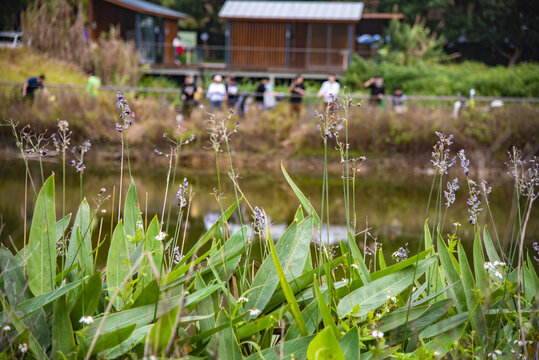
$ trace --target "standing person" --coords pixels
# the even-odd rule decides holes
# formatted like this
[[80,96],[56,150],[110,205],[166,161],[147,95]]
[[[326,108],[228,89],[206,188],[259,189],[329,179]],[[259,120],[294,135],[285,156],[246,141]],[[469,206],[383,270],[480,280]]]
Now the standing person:
[[86,91],[92,99],[98,96],[98,90],[101,85],[101,81],[99,77],[94,74],[93,70],[89,70],[87,73],[88,77]]
[[377,106],[384,107],[384,100],[385,88],[383,85],[383,79],[382,75],[375,75],[377,76],[366,81],[363,85],[366,88],[370,88],[371,92],[370,103]]
[[227,100],[228,108],[230,109],[234,109],[238,101],[239,97],[239,89],[236,80],[234,76],[230,76],[232,77],[227,77],[226,85],[227,93]]
[[23,86],[22,93],[23,96],[28,98],[33,99],[35,91],[40,88],[46,96],[50,96],[46,88],[44,87],[45,75],[42,74],[37,77],[32,77],[27,80]]
[[264,94],[266,91],[266,87],[269,82],[269,78],[263,78],[260,83],[257,87],[255,93],[255,102],[260,109],[264,109]]
[[196,90],[194,83],[193,76],[186,76],[184,84],[182,86],[181,98],[182,102],[182,114],[184,118],[189,120],[194,107],[198,104],[194,98]]
[[181,39],[182,38],[177,35],[173,40],[172,45],[174,49],[175,53],[175,58],[176,56],[175,63],[177,64],[181,64],[181,56],[184,50],[182,44]]
[[222,82],[222,75],[215,75],[212,83],[208,86],[207,96],[210,100],[210,111],[212,112],[217,109],[218,110],[222,110],[222,104],[226,97],[226,90],[225,86]]
[[399,114],[403,113],[407,111],[407,108],[405,104],[406,96],[404,95],[402,90],[400,86],[396,86],[394,90],[394,92],[391,98],[391,101],[394,111]]
[[323,83],[320,90],[317,95],[318,98],[322,97],[325,107],[325,111],[332,112],[335,104],[336,98],[340,90],[340,84],[336,81],[336,77],[333,73],[328,76],[328,80]]
[[288,89],[290,93],[290,117],[300,118],[302,113],[302,97],[306,94],[303,77],[301,75],[297,75],[290,85]]

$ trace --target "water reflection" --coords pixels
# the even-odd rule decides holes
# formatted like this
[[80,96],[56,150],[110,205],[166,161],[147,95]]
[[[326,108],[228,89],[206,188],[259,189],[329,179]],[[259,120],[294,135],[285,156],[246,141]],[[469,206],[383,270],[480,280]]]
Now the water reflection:
[[[422,239],[422,230],[432,177],[424,175],[404,174],[373,170],[360,176],[356,189],[356,231],[367,229],[382,245],[387,260],[392,252],[407,243],[413,253]],[[279,171],[244,171],[240,169],[242,190],[251,205],[261,207],[271,219],[272,238],[278,239],[294,218],[299,202]],[[2,243],[6,246],[22,247],[24,236],[24,224],[26,219],[28,234],[35,197],[28,183],[28,201],[25,209],[25,170],[23,161],[19,159],[2,159],[0,163],[0,211],[4,226],[1,236]],[[198,168],[194,169],[180,168],[176,177],[176,184],[186,176],[196,195],[190,208],[190,214],[184,247],[189,249],[220,214],[220,208],[214,196],[214,190],[217,186],[217,178],[213,169]],[[111,216],[116,219],[118,206],[119,168],[116,164],[101,164],[97,169],[90,159],[83,180],[83,192],[94,209],[92,199],[104,186],[109,194],[114,193],[116,205],[109,201],[102,206],[106,213],[97,214],[94,231],[95,244],[101,226],[103,249],[107,248],[111,233]],[[161,220],[165,191],[167,169],[163,167],[152,168],[150,164],[134,164],[133,173],[144,221],[148,224],[155,215]],[[491,181],[493,189],[490,199],[492,211],[502,243],[510,238],[513,220],[511,215],[512,185],[508,178],[500,176]],[[329,208],[330,244],[338,244],[340,240],[346,239],[346,219],[341,179],[337,175],[330,177],[329,188],[330,204]],[[56,209],[58,218],[64,213],[76,213],[79,202],[79,177],[69,168],[66,180],[66,209],[62,210],[61,183],[61,164],[53,162],[44,164],[44,174],[56,173]],[[454,221],[463,224],[458,233],[466,247],[470,249],[473,227],[467,224],[466,192],[462,191],[457,194],[457,201],[445,214],[444,233],[451,232]],[[322,183],[320,174],[300,174],[290,171],[292,177],[317,210],[321,208],[321,193]],[[228,207],[234,200],[234,190],[228,178],[221,176],[222,181],[223,205]],[[169,192],[172,209],[167,232],[174,231],[179,210],[175,196],[177,188]],[[538,238],[539,229],[537,221],[529,221],[527,236],[530,240]],[[38,162],[31,162],[32,175],[38,187],[41,183]],[[244,225],[253,220],[248,206],[242,205],[241,211]],[[237,213],[230,219],[231,231],[239,230],[239,218]],[[106,251],[100,250],[98,262],[102,264],[106,261]],[[123,186],[123,199],[129,184],[129,179],[125,175]],[[483,211],[479,223],[486,224],[488,219]],[[368,236],[365,244],[372,248],[373,238]],[[328,236],[323,227],[321,237],[325,243]],[[531,219],[536,218],[537,210],[533,210]],[[358,244],[363,247],[363,233]],[[164,221],[169,217],[165,212]],[[435,214],[429,213],[430,220]],[[314,239],[321,238],[315,234]]]

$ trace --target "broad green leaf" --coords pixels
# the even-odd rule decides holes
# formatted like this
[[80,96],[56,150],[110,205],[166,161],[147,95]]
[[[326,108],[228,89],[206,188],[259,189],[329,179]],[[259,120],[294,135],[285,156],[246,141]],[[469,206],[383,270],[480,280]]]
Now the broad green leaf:
[[[337,307],[337,312],[340,318],[347,316],[362,317],[381,306],[387,301],[388,292],[394,297],[413,284],[416,279],[422,275],[433,262],[435,258],[431,257],[418,262],[416,270],[414,265],[371,282],[343,297]],[[354,312],[354,308],[358,308],[358,312]]]
[[123,354],[127,353],[142,341],[149,331],[153,325],[146,325],[135,329],[128,339],[127,339],[119,345],[115,347],[98,354],[98,358],[113,359],[121,358]]
[[298,326],[301,335],[305,336],[307,335],[307,331],[304,320],[300,312],[298,304],[294,295],[286,278],[283,270],[280,264],[276,250],[271,238],[270,236],[268,243],[270,248],[271,254],[277,274],[279,278],[280,283],[288,303],[290,306],[291,312]]
[[383,249],[381,248],[380,248],[377,253],[378,253],[378,264],[381,271],[387,267],[384,257],[383,253]]
[[438,252],[443,271],[446,278],[449,284],[455,283],[450,290],[450,294],[451,294],[458,311],[462,312],[467,310],[466,296],[465,295],[463,286],[460,275],[455,267],[448,250],[444,242],[441,238],[438,238]]
[[307,352],[307,360],[346,360],[341,348],[335,337],[332,332],[331,328],[325,328],[317,334],[313,340],[309,344]]
[[241,260],[242,254],[246,248],[246,240],[248,236],[248,227],[243,227],[229,238],[222,247],[216,248],[212,251],[208,260],[208,266],[216,267],[218,275],[221,280],[226,281],[230,278]]
[[[102,333],[105,333],[118,330],[132,323],[136,323],[138,327],[148,324],[168,312],[182,301],[185,301],[184,308],[189,308],[197,304],[202,300],[221,287],[218,285],[210,285],[202,290],[197,291],[184,297],[183,295],[179,295],[166,299],[161,299],[157,307],[156,317],[154,317],[155,304],[151,304],[110,314],[105,318],[102,330]],[[101,321],[101,317],[95,319],[95,323],[87,327],[87,337],[93,337]],[[205,318],[205,316],[183,316],[181,324],[187,323]]]
[[425,250],[433,248],[432,247],[433,243],[432,239],[428,225],[428,218],[424,223],[424,238]]
[[488,279],[486,271],[484,268],[485,261],[483,253],[481,237],[478,229],[475,237],[473,247],[473,256],[474,272],[477,285],[478,289],[484,293],[486,293],[488,289]]
[[274,326],[286,313],[289,309],[291,305],[286,305],[274,311],[266,316],[258,318],[254,321],[247,322],[246,324],[240,327],[236,330],[236,334],[239,340],[242,340],[247,338],[264,330]]
[[30,299],[22,303],[15,308],[17,315],[21,317],[25,317],[40,309],[49,304],[53,301],[75,289],[79,287],[84,279],[81,279],[74,282],[64,285],[57,289],[41,295]]
[[362,345],[359,338],[359,330],[356,326],[347,333],[338,341],[340,347],[346,360],[356,360],[360,358],[360,348]]
[[28,278],[28,284],[31,291],[36,296],[49,292],[55,288],[56,266],[56,230],[55,207],[54,174],[48,178],[39,192],[34,211],[29,237],[26,255],[26,271]]
[[479,337],[480,342],[487,340],[487,326],[481,303],[477,301],[476,292],[477,291],[471,270],[463,247],[459,242],[458,247],[459,260],[462,278],[462,282],[466,299],[467,306],[471,315],[472,326],[477,333]]
[[490,262],[499,261],[500,261],[500,259],[493,243],[490,235],[486,227],[485,226],[483,233],[483,240],[488,258],[489,258]]
[[[93,355],[115,347],[124,342],[133,332],[137,325],[135,322],[123,328],[121,328],[113,332],[106,333],[102,333],[97,340],[90,354]],[[93,339],[88,339],[85,344],[85,348],[81,347],[78,354],[79,358],[83,358],[87,353],[87,351],[91,345]]]
[[69,224],[71,217],[71,213],[61,219],[57,221],[56,228],[56,240],[57,242],[61,239],[65,232]]
[[71,321],[75,328],[79,328],[80,326],[79,321],[82,316],[86,315],[93,316],[97,308],[101,296],[102,290],[101,274],[97,271],[86,282],[82,291],[77,298],[70,315]]
[[[287,281],[292,282],[301,275],[304,268],[311,241],[313,229],[313,218],[309,216],[300,223],[293,222],[283,235],[275,246],[279,262],[284,270]],[[275,270],[275,266],[271,257],[267,257],[262,264],[256,275],[252,285],[247,308],[255,308],[263,311],[274,293],[279,283],[279,278]]]
[[405,324],[407,320],[410,322],[416,320],[428,310],[428,305],[420,306],[412,307],[408,312],[408,307],[406,306],[395,311],[389,313],[385,315],[378,321],[377,325],[377,329],[383,332],[387,332]]
[[333,334],[336,339],[340,337],[340,334],[335,323],[331,314],[330,308],[325,302],[319,287],[317,277],[316,279],[316,274],[313,283],[313,290],[315,294],[318,304],[320,312],[321,313],[324,325],[326,328],[330,328]]
[[123,292],[125,289],[125,281],[130,272],[129,251],[128,244],[121,221],[120,221],[114,230],[108,253],[106,274],[107,278],[107,289],[110,298],[113,302],[115,309],[120,310],[124,307],[124,303],[122,299]]
[[[6,248],[0,248],[0,266],[2,270],[0,273],[0,284],[3,288],[7,301],[12,307],[16,305],[20,306],[34,299],[27,285],[27,281],[23,273],[23,267],[22,254],[14,256]],[[28,315],[22,321],[24,325],[28,327],[29,331],[35,336],[37,340],[44,348],[48,348],[51,340],[51,336],[44,311],[41,304],[34,312],[27,314],[23,311],[18,312],[14,310],[16,316]],[[0,320],[4,317],[0,314]]]
[[368,283],[372,280],[369,272],[367,268],[365,263],[364,258],[356,243],[355,238],[349,234],[349,242],[348,242],[350,249],[352,255],[355,263],[358,267],[358,271],[360,276],[364,284]]
[[68,268],[75,264],[78,264],[79,268],[84,270],[84,275],[91,275],[93,272],[93,266],[92,245],[91,241],[92,233],[92,226],[91,221],[90,208],[85,198],[80,204],[72,229],[66,260],[66,268]]
[[[439,358],[443,358],[451,349],[451,345],[458,341],[461,337],[465,326],[463,324],[458,326],[453,328],[453,329],[435,336],[434,338],[425,345],[426,350],[430,351],[431,353],[438,352]],[[419,351],[423,348],[419,348],[411,355],[415,358],[419,358]]]
[[[170,339],[174,334],[174,330],[175,324],[178,319],[179,322],[178,316],[180,304],[169,311],[169,312],[160,317],[151,329],[149,338],[154,354],[158,354],[162,353],[165,349]],[[167,355],[163,353],[162,355]]]
[[[142,218],[138,198],[135,185],[133,180],[131,178],[131,183],[126,196],[124,204],[124,211],[123,215],[124,227],[125,234],[128,239],[134,239],[138,231],[141,231],[143,237]],[[127,240],[130,255],[135,249],[137,244],[133,241]],[[137,223],[139,224],[137,228]]]
[[150,256],[154,264],[157,271],[161,271],[161,266],[163,254],[163,247],[161,241],[156,239],[160,231],[158,218],[155,216],[148,227],[145,236],[143,253],[145,254],[140,263],[138,274],[140,279],[138,285],[141,289],[155,279],[154,273],[148,257]]
[[453,329],[467,321],[469,317],[469,312],[463,312],[442,320],[423,329],[419,334],[419,338],[423,339],[428,338],[435,338],[441,334],[448,331]]
[[[243,359],[237,340],[233,331],[229,325],[216,334],[214,339],[217,349],[217,354],[219,359],[226,360],[236,360]],[[225,310],[221,310],[217,316],[216,325],[217,326],[228,324],[230,324],[230,320]]]
[[145,288],[140,287],[140,291],[138,291],[138,295],[135,300],[133,304],[128,307],[130,308],[135,308],[141,306],[150,304],[154,304],[157,300],[160,289],[158,284],[156,280],[154,280],[144,287]]
[[283,163],[281,161],[281,169],[284,176],[287,181],[302,205],[308,215],[312,215],[315,224],[318,229],[322,228],[321,227],[321,223],[320,218],[314,208],[306,197],[301,191],[293,181],[289,175],[284,167]]
[[305,337],[299,338],[281,343],[273,347],[264,350],[259,353],[253,354],[244,360],[256,360],[260,359],[271,360],[292,359],[292,355],[294,359],[305,359],[307,356],[307,350],[311,341],[314,337],[314,335]]
[[418,261],[423,259],[431,252],[431,248],[426,250],[403,261],[394,264],[381,270],[375,272],[370,275],[372,280],[375,280],[383,277],[403,269],[409,266],[413,265]]
[[66,296],[61,296],[55,301],[53,309],[52,326],[52,354],[54,359],[62,358],[62,355],[66,356],[74,350],[75,346],[75,341],[73,335],[73,330],[67,309]]
[[30,351],[34,354],[37,359],[47,359],[48,357],[44,350],[33,334],[29,330],[19,317],[17,316],[3,296],[4,295],[0,294],[0,300],[5,313],[6,313],[7,317],[17,331],[17,332],[22,333],[26,331],[28,332],[28,343]]

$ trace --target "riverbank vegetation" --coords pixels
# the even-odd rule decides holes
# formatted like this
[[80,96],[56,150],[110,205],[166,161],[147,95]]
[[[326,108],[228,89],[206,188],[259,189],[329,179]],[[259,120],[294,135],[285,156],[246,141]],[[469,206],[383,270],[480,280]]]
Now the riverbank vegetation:
[[[49,155],[45,148],[46,139],[54,144],[63,167],[62,173],[33,175],[27,171],[28,196],[36,199],[32,220],[21,249],[0,248],[2,321],[0,345],[6,358],[147,358],[152,357],[244,359],[375,359],[534,358],[539,344],[537,309],[539,282],[536,270],[539,246],[525,243],[526,232],[539,183],[539,170],[535,157],[525,159],[517,148],[511,150],[506,164],[515,181],[515,220],[509,247],[502,247],[489,207],[490,184],[477,175],[476,165],[459,145],[463,140],[436,131],[436,144],[423,150],[431,152],[432,182],[427,208],[413,211],[435,214],[424,221],[423,239],[415,250],[404,244],[392,254],[385,253],[359,221],[356,210],[361,205],[355,194],[360,169],[368,159],[352,155],[350,120],[351,101],[343,99],[337,107],[339,111],[317,115],[319,145],[324,162],[320,209],[314,207],[294,181],[295,175],[282,166],[282,183],[292,189],[298,207],[292,223],[275,244],[266,212],[245,197],[233,157],[244,127],[232,116],[209,116],[206,149],[213,157],[218,176],[214,195],[220,209],[220,217],[192,248],[183,247],[192,207],[196,200],[188,179],[179,178],[178,158],[185,149],[197,144],[191,133],[180,128],[168,135],[170,147],[159,154],[169,162],[162,210],[151,214],[143,208],[131,171],[130,155],[135,147],[130,138],[138,120],[123,93],[118,93],[116,101],[121,116],[105,124],[120,142],[119,189],[102,189],[96,194],[82,194],[87,155],[95,144],[75,141],[74,130],[65,119],[58,122],[52,138],[35,134],[32,128],[10,125],[23,161],[36,156],[40,163]],[[329,244],[329,206],[337,200],[343,205],[346,234],[338,244]],[[328,150],[335,147],[340,155],[342,194],[329,194]],[[80,177],[81,194],[65,194],[65,172],[70,164]],[[468,211],[455,218],[448,218],[446,209],[456,202],[467,202]],[[65,213],[65,198],[75,196],[81,204],[76,214]],[[108,251],[105,269],[96,267],[98,253]],[[447,174],[451,167],[460,168],[461,175],[452,180]],[[240,227],[234,231],[228,224],[231,216],[239,220]],[[221,192],[225,181],[233,185],[231,194]],[[111,228],[103,228],[103,217],[111,217]],[[229,163],[228,176],[219,168],[221,162]],[[461,243],[473,242],[472,251],[467,253]],[[122,189],[123,177],[129,178],[130,186]],[[487,213],[486,223],[480,223],[480,212]],[[474,235],[464,239],[463,226]],[[225,205],[224,198],[232,199],[232,206]],[[97,244],[91,241],[97,231]]]

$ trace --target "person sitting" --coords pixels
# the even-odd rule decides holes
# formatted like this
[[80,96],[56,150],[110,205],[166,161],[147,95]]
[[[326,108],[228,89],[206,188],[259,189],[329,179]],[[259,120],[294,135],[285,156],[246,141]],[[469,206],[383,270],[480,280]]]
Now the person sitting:
[[363,85],[366,88],[370,88],[371,92],[370,102],[372,105],[384,107],[384,101],[385,88],[383,85],[383,79],[382,75],[377,75],[377,76],[366,81]]

